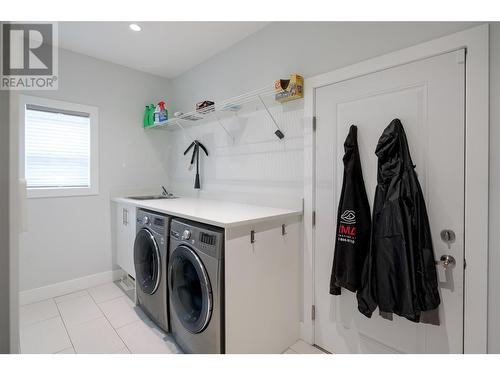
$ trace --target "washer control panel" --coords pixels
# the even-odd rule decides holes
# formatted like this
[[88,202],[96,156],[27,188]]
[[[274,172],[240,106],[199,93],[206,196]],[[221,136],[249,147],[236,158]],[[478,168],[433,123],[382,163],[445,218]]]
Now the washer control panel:
[[169,220],[168,216],[164,216],[158,213],[147,211],[142,209],[138,209],[136,221],[137,221],[137,231],[143,228],[150,228],[153,232],[165,237],[165,241],[168,235],[169,225]]

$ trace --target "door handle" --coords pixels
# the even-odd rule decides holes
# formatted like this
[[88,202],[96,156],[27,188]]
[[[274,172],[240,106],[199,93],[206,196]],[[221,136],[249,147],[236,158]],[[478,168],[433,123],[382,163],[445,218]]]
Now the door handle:
[[122,217],[122,221],[124,226],[128,225],[128,210],[124,208],[123,207]]
[[442,265],[445,269],[450,268],[454,268],[456,264],[456,261],[454,257],[450,255],[442,255],[439,260],[436,261],[436,265]]

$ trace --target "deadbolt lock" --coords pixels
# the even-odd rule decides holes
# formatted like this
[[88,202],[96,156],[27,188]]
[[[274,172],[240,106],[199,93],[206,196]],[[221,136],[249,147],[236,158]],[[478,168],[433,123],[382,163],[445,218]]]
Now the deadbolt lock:
[[449,244],[454,242],[456,238],[454,230],[446,229],[440,232],[441,240],[448,244]]

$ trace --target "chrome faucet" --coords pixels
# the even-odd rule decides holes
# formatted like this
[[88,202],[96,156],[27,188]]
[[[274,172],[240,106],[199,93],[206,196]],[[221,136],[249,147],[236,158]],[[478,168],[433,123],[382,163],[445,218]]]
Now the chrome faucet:
[[173,196],[173,194],[167,191],[165,187],[163,185],[161,186],[162,190],[162,195],[168,198],[172,198]]

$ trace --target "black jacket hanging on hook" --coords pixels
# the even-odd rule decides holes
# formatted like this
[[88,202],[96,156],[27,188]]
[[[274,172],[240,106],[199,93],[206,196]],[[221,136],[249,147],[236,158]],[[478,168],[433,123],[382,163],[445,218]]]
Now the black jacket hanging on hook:
[[363,288],[358,294],[358,310],[369,318],[378,305],[380,313],[394,313],[415,322],[421,321],[421,313],[436,309],[440,303],[434,254],[428,217],[422,191],[411,159],[404,129],[399,119],[394,119],[386,128],[380,138],[375,152],[378,158],[378,166],[377,185],[373,209],[373,222],[371,248],[363,273]]
[[369,250],[371,222],[369,203],[365,189],[357,140],[357,127],[352,124],[344,144],[345,153],[343,159],[344,169],[342,189],[338,208],[335,250],[330,283],[330,294],[341,295],[341,286],[355,293],[361,286],[361,276],[364,263]]

